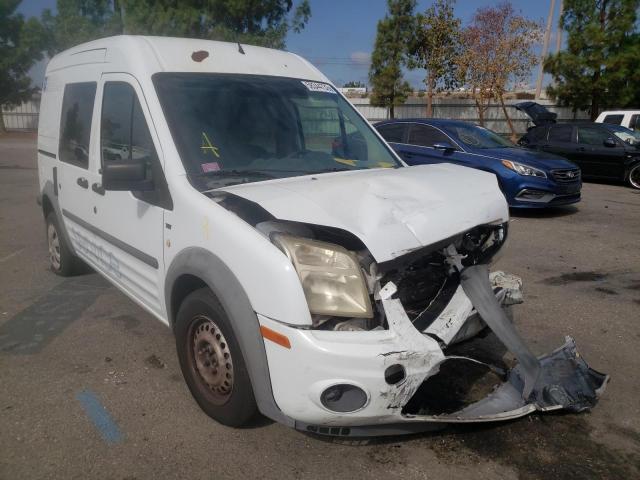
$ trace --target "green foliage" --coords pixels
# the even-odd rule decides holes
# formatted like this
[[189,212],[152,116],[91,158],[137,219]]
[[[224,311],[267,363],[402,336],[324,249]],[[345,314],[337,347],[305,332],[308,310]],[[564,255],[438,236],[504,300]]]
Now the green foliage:
[[[19,0],[1,0],[0,5],[0,106],[14,106],[29,98],[38,89],[31,86],[31,80],[28,75],[29,70],[35,62],[42,58],[42,51],[45,39],[45,33],[40,23],[34,19],[26,20],[16,10],[20,2]],[[0,120],[0,129],[5,129]]]
[[387,0],[389,13],[377,24],[377,32],[369,75],[372,87],[371,104],[375,106],[389,107],[391,119],[394,117],[394,107],[403,104],[411,91],[410,85],[403,78],[402,67],[408,64],[407,53],[407,47],[415,29],[415,18],[413,14],[416,4],[415,0]]
[[54,15],[49,11],[44,12],[43,21],[51,33],[52,54],[85,41],[123,33],[130,34],[171,36],[233,41],[284,49],[287,31],[300,32],[305,26],[311,14],[309,0],[302,0],[294,9],[293,0],[263,0],[259,2],[251,0],[161,0],[57,0],[58,15]]
[[424,13],[417,15],[417,28],[409,44],[410,62],[410,67],[426,69],[427,73],[425,80],[428,98],[427,116],[431,116],[431,102],[434,91],[454,88],[458,82],[457,65],[456,60],[460,53],[460,29],[461,21],[455,17],[454,10],[455,0],[436,0]]
[[547,93],[564,105],[572,106],[576,110],[590,110],[591,118],[595,119],[601,109],[613,107],[637,107],[640,103],[640,36],[637,23],[640,0],[564,0],[564,12],[560,20],[562,28],[567,32],[567,49],[546,59],[544,65],[545,71],[552,74],[554,83],[547,88]]

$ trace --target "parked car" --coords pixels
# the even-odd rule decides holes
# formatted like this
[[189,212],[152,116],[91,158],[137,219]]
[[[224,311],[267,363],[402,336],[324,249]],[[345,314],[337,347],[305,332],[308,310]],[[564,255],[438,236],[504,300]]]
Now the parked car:
[[[431,428],[434,422],[480,422],[512,419],[539,410],[581,410],[593,407],[608,377],[589,368],[570,339],[552,354],[534,357],[503,310],[520,299],[520,279],[487,268],[508,237],[508,208],[493,174],[449,164],[407,167],[361,115],[313,65],[291,53],[240,44],[176,38],[120,36],[82,44],[55,56],[47,66],[38,133],[39,199],[45,219],[51,269],[59,275],[70,275],[82,260],[173,331],[183,376],[196,401],[207,414],[225,425],[238,426],[248,422],[259,412],[290,427],[319,434],[352,436],[409,433]],[[442,367],[449,362],[475,364],[476,359],[449,352],[452,345],[476,335],[488,325],[518,360],[518,366],[496,378],[496,390],[469,403],[466,397],[446,402],[440,396],[448,383],[478,381],[477,369],[469,368],[469,376]],[[74,154],[80,144],[87,156]]]
[[600,123],[612,124],[622,126],[640,133],[640,110],[617,110],[615,111],[605,111],[599,114],[595,122]]
[[517,108],[528,114],[535,125],[518,141],[519,145],[535,150],[560,155],[577,164],[581,169],[584,178],[614,180],[626,182],[634,188],[640,188],[640,133],[621,126],[605,123],[581,122],[556,123],[555,114],[551,114],[542,106],[533,102],[524,102],[516,105]]
[[581,183],[580,168],[565,159],[551,154],[534,152],[517,146],[511,142],[488,129],[462,121],[435,119],[405,119],[380,122],[375,125],[381,134],[408,164],[413,165],[440,163],[452,163],[490,172],[496,175],[501,189],[511,208],[537,208],[571,204],[580,201]]

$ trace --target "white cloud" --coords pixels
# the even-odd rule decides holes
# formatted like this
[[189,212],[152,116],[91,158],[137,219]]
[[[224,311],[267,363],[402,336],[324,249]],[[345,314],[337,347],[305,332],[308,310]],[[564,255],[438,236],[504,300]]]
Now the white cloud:
[[371,61],[371,54],[367,52],[357,51],[351,53],[350,57],[351,61],[357,64],[366,65],[368,65]]

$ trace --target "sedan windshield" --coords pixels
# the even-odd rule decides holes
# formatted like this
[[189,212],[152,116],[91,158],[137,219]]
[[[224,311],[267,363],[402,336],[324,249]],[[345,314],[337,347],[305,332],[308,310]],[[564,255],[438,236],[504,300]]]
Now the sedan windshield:
[[634,145],[640,145],[640,132],[632,130],[628,128],[622,126],[611,124],[603,124],[608,130],[612,131],[613,134],[623,141],[629,144]]
[[225,185],[301,175],[347,170],[401,167],[389,149],[373,132],[371,128],[347,101],[326,83],[279,77],[250,75],[178,73],[158,73],[153,79],[174,140],[186,170],[198,188],[209,189]]
[[476,125],[468,124],[457,124],[448,128],[448,130],[456,136],[465,146],[478,149],[508,148],[516,146],[512,142],[485,128]]

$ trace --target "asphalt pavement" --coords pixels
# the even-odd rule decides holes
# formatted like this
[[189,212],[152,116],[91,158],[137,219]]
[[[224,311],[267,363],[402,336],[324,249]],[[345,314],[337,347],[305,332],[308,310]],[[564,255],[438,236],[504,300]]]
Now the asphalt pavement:
[[455,479],[476,478],[535,479],[640,478],[640,193],[622,185],[585,183],[582,202],[578,206],[543,212],[513,213],[508,244],[496,267],[523,277],[526,303],[515,308],[515,323],[537,355],[563,345],[565,335],[572,335],[590,366],[612,376],[601,402],[589,413],[536,415],[507,423],[452,427],[436,433],[378,439],[363,444],[331,442],[264,420],[242,430],[221,426],[202,413],[191,397],[180,373],[172,332],[92,272],[65,280],[49,272],[43,217],[36,203],[37,187],[36,143],[33,134],[13,134],[0,139],[0,479],[66,478],[152,479],[163,478],[316,478]]

